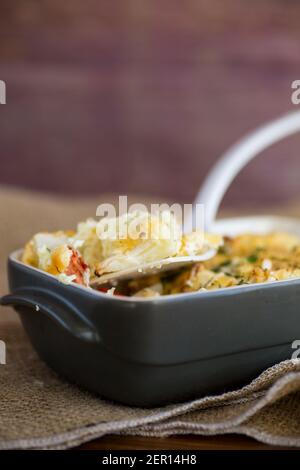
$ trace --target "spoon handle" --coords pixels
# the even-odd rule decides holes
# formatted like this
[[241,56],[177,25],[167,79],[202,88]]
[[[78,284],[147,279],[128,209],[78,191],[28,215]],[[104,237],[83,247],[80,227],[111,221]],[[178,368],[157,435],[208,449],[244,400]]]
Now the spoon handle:
[[[216,163],[206,178],[196,197],[194,204],[203,204],[204,208],[205,230],[209,230],[212,226],[216,217],[221,202],[228,188],[235,177],[246,165],[250,161],[264,150],[275,143],[299,131],[300,131],[300,111],[296,111],[284,115],[277,119],[265,124],[243,138],[230,148]],[[186,227],[187,231],[192,227]]]

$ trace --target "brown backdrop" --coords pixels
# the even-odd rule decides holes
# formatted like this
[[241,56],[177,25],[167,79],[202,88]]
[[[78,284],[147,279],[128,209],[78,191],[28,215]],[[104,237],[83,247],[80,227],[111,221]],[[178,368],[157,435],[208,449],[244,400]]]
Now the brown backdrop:
[[[300,4],[295,0],[163,0],[97,0],[65,0],[0,0],[0,78],[7,81],[7,106],[0,105],[0,183],[9,184],[64,193],[102,193],[106,191],[121,193],[153,193],[189,203],[212,163],[229,145],[246,132],[263,122],[295,107],[290,103],[291,82],[300,77],[299,57],[300,21]],[[268,204],[300,196],[298,178],[300,167],[299,151],[300,137],[295,137],[275,147],[247,168],[230,191],[227,202],[247,205],[263,200]]]

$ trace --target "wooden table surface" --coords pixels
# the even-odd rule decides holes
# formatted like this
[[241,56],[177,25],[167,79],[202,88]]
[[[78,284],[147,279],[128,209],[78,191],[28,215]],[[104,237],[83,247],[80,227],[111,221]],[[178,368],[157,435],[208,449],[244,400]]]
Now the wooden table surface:
[[229,434],[231,435],[203,437],[205,436],[194,436],[190,435],[177,437],[178,436],[163,438],[155,438],[128,436],[108,436],[83,444],[76,449],[81,450],[275,450],[292,449],[278,446],[271,446],[258,442],[254,439],[239,435]]

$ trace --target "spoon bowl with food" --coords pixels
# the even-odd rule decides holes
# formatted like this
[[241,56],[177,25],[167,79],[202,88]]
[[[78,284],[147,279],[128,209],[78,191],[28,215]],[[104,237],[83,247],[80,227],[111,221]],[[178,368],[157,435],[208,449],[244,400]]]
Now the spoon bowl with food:
[[95,273],[96,279],[92,282],[94,286],[109,282],[113,283],[121,280],[152,275],[158,272],[165,272],[182,268],[191,264],[207,260],[213,257],[222,242],[222,237],[218,235],[206,234],[199,230],[186,234],[182,234],[182,229],[172,212],[166,210],[155,214],[142,211],[137,211],[125,214],[115,218],[101,220],[97,227],[97,234],[101,242],[103,259],[96,264]]

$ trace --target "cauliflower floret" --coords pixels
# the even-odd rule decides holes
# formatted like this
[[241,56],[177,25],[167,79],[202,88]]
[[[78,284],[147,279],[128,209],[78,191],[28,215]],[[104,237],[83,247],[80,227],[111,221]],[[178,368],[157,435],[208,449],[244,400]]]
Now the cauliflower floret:
[[25,263],[46,271],[51,268],[52,263],[51,258],[52,251],[61,245],[67,244],[70,236],[73,235],[73,232],[58,231],[53,233],[43,232],[38,233],[29,241],[25,247],[24,252],[21,260]]
[[177,255],[181,245],[181,230],[175,218],[171,212],[164,211],[156,215],[147,212],[138,211],[125,214],[117,218],[103,219],[98,223],[97,232],[102,244],[102,252],[104,260],[97,265],[97,274],[99,275],[139,266],[140,264],[152,262]]
[[97,234],[97,221],[91,218],[90,218],[83,222],[79,223],[77,227],[77,231],[71,243],[72,246],[80,252],[85,262],[90,268],[92,274],[99,262],[103,259],[102,248],[102,244]]
[[39,233],[34,236],[26,246],[23,254],[22,261],[56,276],[64,282],[68,278],[69,282],[73,281],[80,284],[89,285],[89,271],[88,267],[84,262],[79,252],[71,246],[73,232],[56,232],[54,233]]

